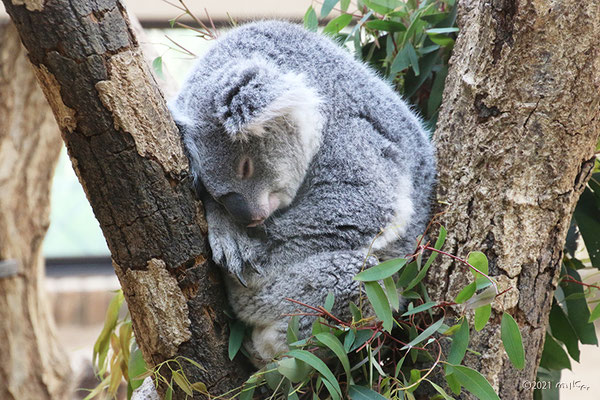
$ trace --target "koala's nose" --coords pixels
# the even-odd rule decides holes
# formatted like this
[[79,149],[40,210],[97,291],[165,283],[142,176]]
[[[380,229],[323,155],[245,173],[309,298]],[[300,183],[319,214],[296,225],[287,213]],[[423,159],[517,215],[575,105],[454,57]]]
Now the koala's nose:
[[223,196],[219,199],[220,201],[231,215],[239,222],[247,225],[252,222],[253,218],[252,216],[251,209],[248,203],[242,195],[238,193],[233,192]]

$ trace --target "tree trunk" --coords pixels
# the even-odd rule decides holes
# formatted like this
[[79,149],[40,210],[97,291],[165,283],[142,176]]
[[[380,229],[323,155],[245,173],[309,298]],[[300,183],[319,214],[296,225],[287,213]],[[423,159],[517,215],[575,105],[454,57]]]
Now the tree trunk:
[[[534,380],[541,355],[550,306],[562,257],[562,250],[573,210],[593,167],[593,152],[600,130],[600,48],[597,41],[600,36],[600,3],[593,1],[563,0],[550,2],[465,0],[460,3],[459,14],[460,33],[454,49],[435,138],[438,146],[439,172],[438,199],[450,203],[440,221],[450,230],[445,249],[464,258],[469,251],[482,250],[490,259],[490,273],[500,282],[500,289],[513,288],[495,302],[491,322],[481,333],[472,332],[472,348],[485,356],[468,355],[466,362],[487,376],[504,400],[532,398],[532,390],[523,388],[523,382]],[[462,266],[446,259],[430,270],[429,286],[431,298],[451,300],[471,277]],[[505,357],[500,338],[500,318],[503,309],[514,315],[522,330],[527,363],[523,371],[516,370]]]
[[227,303],[219,273],[207,262],[206,229],[201,204],[196,201],[189,181],[187,160],[183,152],[178,133],[155,81],[143,57],[123,6],[119,1],[88,2],[63,0],[54,2],[3,0],[7,10],[17,27],[43,89],[52,107],[75,169],[105,236],[131,313],[135,335],[147,363],[151,365],[179,356],[185,356],[200,363],[205,369],[189,368],[185,372],[191,382],[202,381],[212,393],[219,393],[239,385],[247,376],[248,367],[228,360],[228,324],[224,313]]
[[71,374],[67,357],[58,344],[45,295],[44,282],[44,265],[41,252],[42,242],[49,224],[50,192],[54,168],[59,156],[61,145],[60,135],[47,102],[38,84],[14,26],[7,24],[0,26],[0,306],[0,342],[2,346],[0,353],[0,399],[62,399],[69,398]]

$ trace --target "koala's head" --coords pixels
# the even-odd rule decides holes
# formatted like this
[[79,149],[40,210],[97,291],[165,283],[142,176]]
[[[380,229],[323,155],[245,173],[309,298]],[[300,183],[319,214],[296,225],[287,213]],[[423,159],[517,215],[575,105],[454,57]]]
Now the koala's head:
[[247,226],[258,226],[276,210],[288,206],[293,200],[307,172],[311,160],[319,147],[321,135],[321,120],[318,93],[307,85],[301,75],[280,72],[277,67],[263,59],[234,60],[214,71],[201,82],[189,79],[176,100],[170,106],[175,120],[180,129],[196,183],[227,209],[234,219]]

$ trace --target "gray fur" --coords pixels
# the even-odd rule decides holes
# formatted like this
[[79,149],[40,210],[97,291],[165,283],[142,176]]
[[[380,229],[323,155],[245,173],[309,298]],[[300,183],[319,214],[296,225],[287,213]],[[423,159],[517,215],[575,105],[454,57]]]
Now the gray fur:
[[[435,180],[435,160],[433,147],[419,120],[395,92],[371,70],[327,38],[286,22],[262,21],[236,28],[218,40],[203,58],[199,60],[170,108],[180,129],[197,184],[203,189],[210,244],[214,260],[229,272],[227,282],[230,302],[238,317],[254,327],[254,351],[259,358],[268,359],[285,348],[286,313],[297,312],[298,307],[284,299],[289,297],[314,306],[322,305],[329,290],[335,294],[334,313],[345,315],[349,301],[357,298],[358,288],[352,278],[362,267],[373,239],[385,228],[385,233],[373,244],[375,256],[381,259],[413,252],[416,238],[423,231],[430,212],[430,200]],[[237,193],[245,201],[230,214],[222,204],[228,193]],[[248,179],[241,179],[240,168],[245,156],[253,160],[254,174]],[[247,227],[248,220],[240,222],[240,215],[266,221],[256,227]],[[311,320],[303,317],[301,327],[304,334],[309,332]]]

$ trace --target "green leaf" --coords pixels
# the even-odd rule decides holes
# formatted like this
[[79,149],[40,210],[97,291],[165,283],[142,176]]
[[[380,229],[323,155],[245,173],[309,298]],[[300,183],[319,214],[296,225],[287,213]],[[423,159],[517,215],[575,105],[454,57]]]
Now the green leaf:
[[265,371],[263,376],[268,386],[274,391],[281,385],[283,377],[281,373],[278,370],[278,364],[275,362],[267,364],[264,368],[264,372]]
[[340,4],[341,6],[342,11],[346,12],[347,11],[350,4],[350,0],[341,0]]
[[[438,110],[441,104],[442,100],[443,91],[445,86],[445,80],[447,76],[448,70],[448,66],[444,66],[437,72],[436,72],[434,81],[431,90],[427,104],[427,115],[431,118]],[[422,54],[424,49],[422,49]],[[433,46],[436,47],[440,46]]]
[[[487,275],[489,273],[489,269],[488,260],[485,254],[479,251],[469,252],[467,259],[467,262],[472,266]],[[483,276],[471,269],[471,272],[476,279]]]
[[123,292],[120,289],[113,298],[112,298],[106,313],[104,325],[102,330],[94,345],[93,352],[93,364],[98,366],[98,368],[102,374],[105,370],[105,361],[109,349],[110,337],[116,326],[120,309],[124,300]]
[[442,318],[435,322],[418,335],[418,336],[400,349],[403,350],[414,347],[435,333],[442,326],[444,318]]
[[341,343],[337,337],[330,333],[320,333],[315,336],[317,340],[327,347],[337,356],[341,363],[343,367],[346,374],[348,380],[352,381],[352,377],[350,373],[350,365],[349,360],[343,345]]
[[328,386],[329,391],[332,395],[336,394],[341,397],[341,389],[335,377],[331,371],[324,362],[317,357],[313,354],[307,351],[295,349],[296,350],[291,350],[285,355],[296,358],[310,365],[322,375],[324,379],[324,383],[328,381],[331,385],[334,390],[333,392]]
[[520,370],[524,368],[525,364],[525,354],[520,330],[518,325],[511,315],[507,313],[503,313],[501,324],[501,338],[507,354],[514,367]]
[[329,22],[323,30],[323,34],[333,35],[337,34],[349,24],[352,20],[352,14],[342,14]]
[[479,332],[487,323],[491,315],[491,306],[492,305],[488,304],[481,307],[475,309],[474,321],[474,325],[475,329]]
[[160,79],[164,79],[163,66],[163,61],[162,57],[159,56],[154,59],[152,63],[153,68],[157,75]]
[[380,394],[364,386],[350,385],[349,390],[349,396],[351,400],[384,400],[387,398]]
[[363,0],[363,3],[370,9],[378,13],[383,15],[387,14],[393,10],[401,4],[398,0]]
[[228,347],[228,351],[230,360],[233,360],[236,355],[241,347],[244,338],[245,326],[242,321],[236,319],[230,326],[230,333]]
[[589,318],[588,321],[589,322],[591,323],[592,322],[599,318],[600,318],[600,303],[598,304],[597,304],[591,313]]
[[437,304],[439,304],[436,302],[428,302],[415,307],[410,309],[401,315],[403,317],[418,313],[430,309],[436,305]]
[[277,362],[277,370],[284,376],[292,382],[295,383],[304,381],[308,376],[313,369],[305,362],[295,358],[285,358]]
[[362,314],[359,308],[352,302],[351,303],[350,301],[349,306],[354,322],[357,322],[361,320],[362,318]]
[[[560,285],[565,295],[567,315],[579,339],[582,344],[598,344],[595,328],[593,323],[589,323],[590,313],[586,299],[582,297],[572,296],[573,295],[583,294],[583,287],[576,283],[562,281]],[[581,281],[581,277],[576,270],[568,270],[568,274],[578,281]]]
[[323,382],[323,383],[328,390],[331,395],[331,399],[334,400],[341,400],[341,395],[336,391],[335,387],[329,380],[325,379],[321,381]]
[[424,380],[431,384],[434,389],[446,400],[452,400],[452,397],[451,397],[438,385],[431,381],[427,379]]
[[409,71],[405,77],[404,97],[411,98],[421,86],[429,77],[433,69],[439,61],[441,63],[440,52],[433,52],[428,54],[421,58],[419,62],[420,68],[420,74],[417,78],[412,74],[412,70]]
[[[420,282],[425,277],[428,270],[439,254],[436,252],[432,252],[427,261],[423,267],[419,272],[415,278],[403,289],[410,290]],[[443,246],[447,233],[446,229],[442,226],[441,226],[434,248],[439,250]]]
[[596,268],[600,269],[600,190],[593,191],[587,186],[578,200],[574,214],[575,219],[589,255],[592,265]]
[[312,332],[311,330],[312,335],[315,335],[322,332],[328,332],[329,328],[325,325],[327,322],[324,318],[320,317],[313,322],[312,328]]
[[386,20],[387,21],[381,20],[373,20],[368,22],[364,25],[371,29],[379,31],[392,32],[399,32],[406,31],[406,26],[399,22],[392,21]]
[[408,52],[408,56],[410,60],[411,65],[413,69],[415,76],[419,76],[420,72],[418,60],[418,57],[414,48],[414,47],[411,42],[407,42],[406,47]]
[[580,355],[579,346],[579,341],[577,335],[565,313],[558,303],[554,299],[549,316],[549,325],[552,335],[558,340],[564,343],[570,356],[576,361],[579,362]]
[[390,75],[394,76],[397,73],[406,69],[411,65],[411,61],[408,53],[409,53],[407,46],[404,46],[397,54],[394,59],[391,65],[390,70]]
[[367,329],[361,329],[356,332],[356,337],[353,344],[352,345],[349,352],[351,352],[359,348],[373,336],[373,332],[371,330]]
[[288,345],[297,342],[299,339],[299,316],[295,315],[290,318],[288,325],[286,336],[287,341]]
[[388,277],[383,280],[386,295],[393,310],[398,311],[400,304],[400,300],[397,288],[393,277]]
[[449,354],[447,359],[450,364],[460,364],[465,356],[467,348],[469,341],[469,324],[467,319],[463,317],[463,320],[458,330],[452,337],[452,343]]
[[394,377],[397,378],[398,378],[399,375],[404,362],[406,357],[406,353],[397,363],[395,369]]
[[324,308],[329,312],[331,312],[335,301],[335,298],[333,292],[329,291],[326,297]]
[[500,400],[500,399],[488,381],[476,370],[464,366],[454,365],[452,367],[453,371],[452,375],[454,375],[458,382],[467,390],[481,400]]
[[446,374],[445,377],[447,383],[450,388],[455,395],[459,395],[461,392],[461,385],[460,383],[454,374]]
[[454,39],[444,35],[457,32],[459,29],[455,27],[448,27],[446,28],[437,28],[429,29],[425,30],[426,33],[431,41],[442,46],[450,46],[454,43]]
[[258,376],[256,375],[251,375],[245,383],[243,384],[239,399],[242,400],[252,400],[254,392],[257,386],[258,382]]
[[323,18],[327,17],[336,4],[337,4],[338,0],[324,0],[323,4],[321,8],[320,17]]
[[393,275],[399,271],[406,264],[407,260],[400,258],[393,259],[388,260],[373,267],[367,269],[357,274],[357,275],[352,278],[357,281],[362,281],[369,282],[382,280]]
[[381,286],[376,282],[364,282],[365,290],[368,298],[377,316],[383,322],[383,327],[386,331],[391,332],[393,325],[393,317],[389,302]]
[[474,295],[476,290],[476,284],[477,283],[473,282],[464,288],[463,288],[456,297],[454,301],[459,304],[463,303]]
[[190,384],[189,383],[185,377],[179,372],[174,370],[173,372],[172,370],[172,375],[173,379],[177,385],[178,386],[189,396],[193,396],[193,391]]
[[558,370],[565,369],[563,368],[571,369],[571,366],[569,358],[567,354],[560,344],[556,342],[556,341],[550,334],[546,333],[544,345],[541,358],[540,365],[547,369]]
[[399,277],[397,282],[397,286],[404,288],[406,288],[413,279],[417,276],[418,272],[418,264],[414,261],[405,266]]
[[[466,308],[473,309],[479,308],[486,305],[490,305],[494,300],[496,296],[496,291],[495,287],[488,284],[489,280],[486,279],[484,283],[488,287],[484,290],[468,299],[465,303]],[[476,281],[476,289],[478,283]]]
[[144,359],[140,349],[135,344],[133,344],[128,366],[128,371],[129,381],[133,390],[134,390],[141,386],[143,382],[143,379],[137,379],[135,378],[147,372],[147,366]]
[[344,341],[344,348],[347,354],[348,353],[349,353],[352,346],[356,337],[356,334],[354,329],[349,329],[345,336]]
[[317,32],[318,22],[317,16],[312,6],[310,6],[304,16],[304,25],[307,30],[314,32]]
[[444,34],[458,32],[459,30],[459,28],[455,27],[449,27],[445,28],[439,28],[427,29],[425,32],[429,34]]

